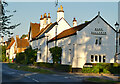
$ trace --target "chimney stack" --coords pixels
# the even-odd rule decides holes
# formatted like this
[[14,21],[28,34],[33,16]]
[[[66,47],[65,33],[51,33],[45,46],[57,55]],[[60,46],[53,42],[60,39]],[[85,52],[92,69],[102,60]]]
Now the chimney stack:
[[77,26],[77,21],[74,17],[73,22],[73,27]]
[[19,35],[16,35],[16,39],[19,39]]
[[47,25],[47,14],[45,12],[44,16],[44,20],[43,27],[45,28]]
[[49,14],[48,12],[48,24],[52,23],[51,22],[50,12]]
[[40,28],[41,30],[44,26],[43,27],[44,23],[44,19],[41,14],[40,23]]
[[64,13],[62,5],[61,5],[59,9],[58,7],[57,16],[57,22],[62,18],[64,18]]

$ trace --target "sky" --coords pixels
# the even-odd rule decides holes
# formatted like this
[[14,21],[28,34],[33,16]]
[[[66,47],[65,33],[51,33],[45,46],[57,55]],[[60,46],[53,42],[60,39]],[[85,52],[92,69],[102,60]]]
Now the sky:
[[[18,26],[14,31],[13,29],[14,36],[18,35],[21,36],[23,34],[28,34],[28,33],[30,26],[30,22],[34,22],[39,23],[40,21],[40,16],[43,15],[45,14],[43,13],[50,13],[51,15],[51,22],[55,22],[56,20],[57,14],[57,10],[60,5],[62,5],[64,10],[65,18],[70,25],[72,26],[72,22],[74,17],[77,19],[78,25],[84,22],[84,21],[88,21],[94,18],[98,13],[98,11],[100,11],[100,15],[109,23],[114,27],[115,22],[118,21],[118,4],[117,0],[113,1],[114,0],[109,0],[109,2],[86,2],[82,2],[82,0],[78,2],[77,1],[79,0],[75,0],[75,2],[71,2],[70,0],[69,1],[65,0],[63,0],[67,2],[60,1],[57,7],[55,7],[55,2],[51,2],[54,1],[56,0],[54,0],[46,2],[41,2],[44,0],[37,2],[30,2],[30,0],[27,2],[21,2],[18,0],[18,2],[17,2],[14,0],[5,0],[8,1],[8,7],[6,7],[6,9],[11,10],[15,10],[17,11],[11,19],[12,24],[22,23],[20,24],[22,25]],[[4,40],[7,40],[7,38],[4,38]],[[26,1],[28,0],[23,0]],[[34,0],[36,1],[38,0]]]
[[[59,0],[57,1],[68,2],[118,2],[120,0]],[[5,1],[14,2],[54,2],[56,0],[7,0]]]

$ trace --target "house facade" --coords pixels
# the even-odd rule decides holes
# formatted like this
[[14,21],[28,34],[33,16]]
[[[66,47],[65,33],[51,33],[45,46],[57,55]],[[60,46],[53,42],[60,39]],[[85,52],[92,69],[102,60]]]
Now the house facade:
[[16,35],[16,40],[15,49],[15,53],[17,53],[24,52],[27,47],[29,46],[29,42],[27,37],[20,39],[18,35]]
[[[64,13],[62,5],[61,5],[59,9],[58,7],[57,13],[57,17],[56,21],[52,23],[51,21],[51,17],[49,12],[47,17],[46,13],[45,13],[43,18],[41,14],[40,22],[39,24],[35,23],[31,23],[33,24],[32,27],[30,23],[29,38],[30,44],[32,47],[32,49],[36,49],[38,50],[37,55],[37,62],[47,62],[48,50],[48,46],[47,42],[54,37],[59,34],[63,31],[67,29],[71,28],[71,27],[67,21],[66,21],[64,17]],[[33,26],[36,25],[38,26]],[[41,58],[42,56],[42,60]]]
[[18,35],[16,35],[16,41],[12,36],[10,44],[7,46],[6,51],[6,58],[7,56],[10,60],[14,60],[12,59],[16,58],[16,54],[19,53],[26,51],[25,50],[29,45],[28,37],[27,37],[20,39]]
[[58,7],[57,15],[57,19],[56,22],[52,23],[50,19],[50,12],[47,17],[46,13],[45,13],[43,18],[41,14],[40,22],[39,24],[37,23],[32,23],[30,24],[29,37],[30,44],[32,47],[32,49],[36,49],[38,50],[37,55],[37,62],[44,62],[53,63],[52,57],[50,52],[49,49],[55,46],[63,47],[62,48],[62,54],[61,63],[67,65],[72,65],[72,68],[83,68],[86,63],[114,63],[115,61],[115,57],[116,43],[115,39],[116,35],[116,30],[106,21],[100,16],[100,12],[98,12],[98,15],[91,20],[79,25],[77,25],[77,21],[74,17],[73,22],[73,27],[70,26],[68,22],[64,19],[64,13],[63,8],[61,5],[59,9]]
[[[100,13],[98,13],[98,15],[94,18],[92,20],[80,25],[74,27],[66,30],[61,33],[58,35],[57,36],[57,46],[62,47],[62,58],[61,63],[63,64],[72,65],[72,68],[84,68],[82,67],[86,64],[84,63],[114,63],[115,55],[115,40],[116,30],[105,21],[100,15]],[[56,37],[55,37],[51,39],[48,44],[50,49],[51,48],[55,46],[54,45]],[[49,51],[48,57],[49,61],[47,62],[52,62],[52,58],[50,53]],[[73,19],[73,23],[74,25],[74,21]]]
[[8,57],[10,59],[14,59],[16,55],[15,50],[15,40],[13,38],[10,43],[6,49],[6,57]]

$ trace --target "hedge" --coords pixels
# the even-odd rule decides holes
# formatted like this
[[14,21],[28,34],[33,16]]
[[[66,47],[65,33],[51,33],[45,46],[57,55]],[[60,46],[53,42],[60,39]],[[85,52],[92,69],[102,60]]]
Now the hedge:
[[50,63],[40,62],[36,63],[38,62],[34,62],[34,65],[39,67],[48,68],[58,71],[65,72],[71,72],[72,70],[72,66],[71,65],[67,65],[57,64]]
[[[89,65],[92,65],[94,67],[85,67],[82,69],[82,73],[107,73],[116,74],[120,74],[120,64],[116,63],[92,63],[90,64],[89,62]],[[88,64],[87,64],[87,65],[88,65]]]

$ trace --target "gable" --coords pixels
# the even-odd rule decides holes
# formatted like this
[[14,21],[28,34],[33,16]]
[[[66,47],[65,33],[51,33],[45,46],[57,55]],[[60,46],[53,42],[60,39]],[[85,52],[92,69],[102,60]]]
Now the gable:
[[63,21],[68,25],[71,27],[69,23],[62,17],[58,22],[58,24],[62,21]]
[[[80,31],[84,29],[85,28],[87,28],[85,27],[92,23],[98,19],[100,19],[107,25],[115,32],[117,31],[111,26],[111,25],[107,23],[108,22],[104,20],[101,16],[98,15],[90,21],[80,25],[74,27],[69,29],[65,30],[59,34],[57,36],[57,41],[59,39],[60,39],[73,35],[74,35],[78,32],[76,31]],[[56,37],[54,37],[48,41],[51,42],[55,40],[56,38]],[[96,25],[95,23],[94,26]]]
[[36,37],[36,36],[40,31],[40,24],[36,23],[30,23],[30,28],[29,33],[28,37],[29,35],[29,41],[31,37],[31,39],[32,39]]
[[12,40],[11,42],[6,49],[6,50],[10,49],[15,42],[15,40]]

